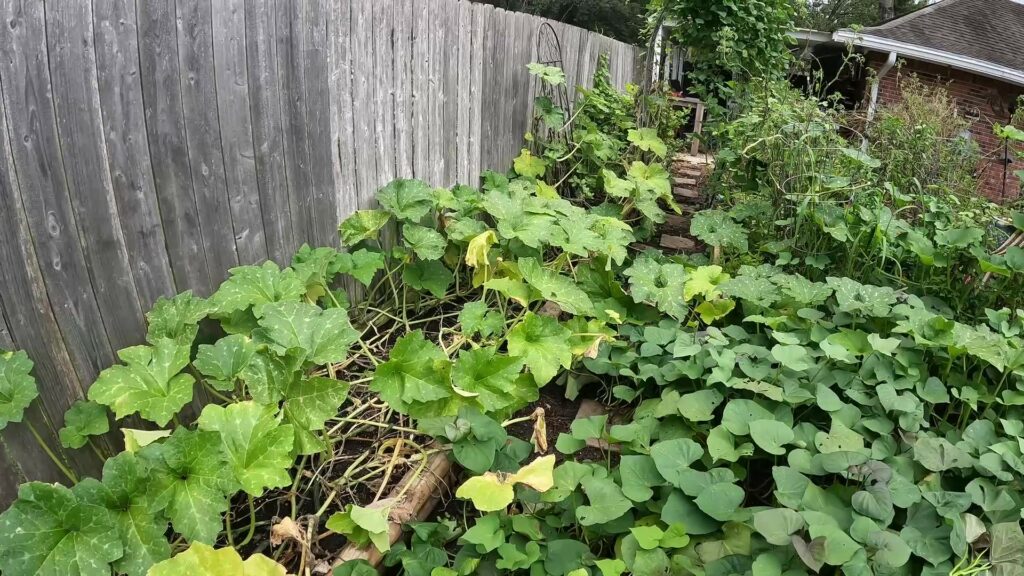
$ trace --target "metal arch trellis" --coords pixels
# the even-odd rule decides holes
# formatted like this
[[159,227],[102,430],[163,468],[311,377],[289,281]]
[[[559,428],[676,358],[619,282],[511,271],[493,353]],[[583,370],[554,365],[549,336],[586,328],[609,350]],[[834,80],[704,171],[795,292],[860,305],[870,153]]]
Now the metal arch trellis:
[[[537,62],[549,66],[553,66],[565,70],[562,55],[562,49],[559,37],[553,26],[548,22],[543,22],[539,27],[536,44]],[[564,111],[566,119],[573,117],[566,83],[555,86],[534,76],[533,80],[535,87],[534,93],[537,98],[546,98],[556,107]],[[532,120],[532,130],[534,134],[545,136],[549,142],[552,137],[562,138],[568,146],[570,127],[564,127],[556,133],[548,127],[541,124],[539,117],[535,114]]]

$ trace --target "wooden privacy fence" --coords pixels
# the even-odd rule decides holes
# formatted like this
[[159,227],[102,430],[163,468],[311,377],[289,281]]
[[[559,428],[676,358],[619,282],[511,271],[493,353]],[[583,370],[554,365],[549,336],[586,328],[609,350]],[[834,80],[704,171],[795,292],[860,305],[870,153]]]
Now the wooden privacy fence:
[[[417,177],[438,185],[477,181],[482,169],[504,169],[517,153],[529,124],[535,83],[525,68],[534,58],[542,19],[454,0],[0,0],[0,346],[27,350],[33,360],[42,396],[27,416],[53,445],[65,411],[115,358],[115,350],[143,341],[145,312],[157,298],[188,289],[207,296],[226,276],[229,268],[270,258],[284,263],[300,244],[335,245],[337,221],[355,209],[368,206],[376,189],[397,177]],[[613,79],[620,87],[634,77],[635,48],[571,26],[549,22],[560,37],[569,86],[589,84],[600,52],[609,54]],[[10,501],[19,479],[60,479],[23,425],[10,425],[0,445],[0,504]],[[96,474],[99,461],[88,449],[64,453],[76,469]]]

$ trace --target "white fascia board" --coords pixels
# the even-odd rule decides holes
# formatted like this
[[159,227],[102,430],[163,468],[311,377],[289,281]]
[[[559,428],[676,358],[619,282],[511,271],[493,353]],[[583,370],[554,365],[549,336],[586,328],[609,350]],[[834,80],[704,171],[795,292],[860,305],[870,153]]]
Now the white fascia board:
[[859,47],[882,52],[896,52],[899,56],[952,67],[961,70],[1019,85],[1024,86],[1024,71],[1003,66],[982,60],[902,42],[882,37],[866,35],[845,29],[834,32],[833,38],[836,42],[849,43]]

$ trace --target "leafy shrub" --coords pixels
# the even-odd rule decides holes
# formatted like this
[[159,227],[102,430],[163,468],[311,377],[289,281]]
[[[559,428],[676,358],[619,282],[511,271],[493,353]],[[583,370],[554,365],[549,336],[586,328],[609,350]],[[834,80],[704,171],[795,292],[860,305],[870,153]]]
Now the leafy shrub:
[[[784,87],[753,93],[738,120],[720,129],[717,136],[728,145],[718,155],[717,183],[726,204],[719,209],[744,228],[753,252],[743,263],[770,262],[820,280],[830,274],[848,276],[863,282],[895,286],[942,300],[954,313],[981,320],[986,308],[1020,308],[1024,254],[1015,249],[998,250],[1011,232],[993,225],[999,220],[1012,221],[1014,215],[973,195],[963,195],[964,164],[954,163],[955,145],[939,138],[940,122],[916,132],[901,129],[917,118],[937,114],[945,100],[929,90],[895,109],[879,111],[884,137],[863,152],[842,137],[841,115]],[[909,160],[929,148],[946,162],[940,171]],[[920,100],[925,111],[915,108]]]
[[930,194],[951,194],[963,197],[976,195],[976,173],[980,156],[978,145],[967,136],[971,123],[961,115],[954,101],[942,86],[928,87],[914,75],[901,77],[899,100],[880,107],[875,120],[868,129],[869,155],[882,161],[877,174],[881,181],[890,182],[899,189],[908,192],[918,190]]

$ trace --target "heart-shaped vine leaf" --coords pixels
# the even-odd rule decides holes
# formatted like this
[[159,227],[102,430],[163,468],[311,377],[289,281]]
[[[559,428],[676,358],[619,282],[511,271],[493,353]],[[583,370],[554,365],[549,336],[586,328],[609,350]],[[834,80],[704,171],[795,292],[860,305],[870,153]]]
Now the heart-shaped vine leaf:
[[482,512],[490,512],[505,509],[514,500],[514,485],[523,484],[539,492],[546,492],[554,486],[554,455],[548,455],[536,459],[516,472],[511,474],[487,472],[482,475],[471,477],[456,490],[456,497],[471,500],[475,508]]

